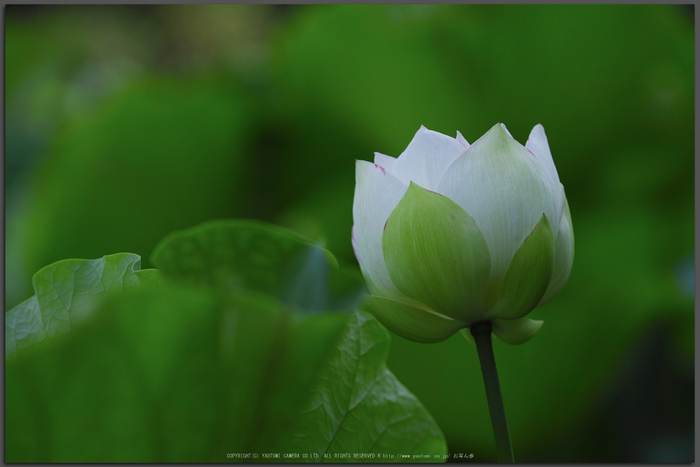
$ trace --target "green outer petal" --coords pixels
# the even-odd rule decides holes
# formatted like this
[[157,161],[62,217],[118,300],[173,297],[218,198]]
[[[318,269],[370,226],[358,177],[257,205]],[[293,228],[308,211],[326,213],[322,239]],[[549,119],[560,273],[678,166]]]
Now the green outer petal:
[[380,322],[392,332],[406,339],[423,343],[433,343],[445,340],[467,325],[464,322],[445,317],[436,313],[388,298],[370,295],[365,303],[366,307],[376,318]]
[[552,277],[555,243],[553,234],[547,217],[543,214],[535,228],[518,249],[507,271],[500,290],[499,299],[486,315],[488,319],[516,319],[524,316],[535,308],[544,294]]
[[490,270],[490,256],[485,240],[474,220],[461,208],[447,197],[431,192],[411,183],[405,194],[388,219],[382,239],[382,248],[389,276],[398,290],[441,314],[470,323],[482,319],[485,312],[485,293]]
[[514,320],[501,320],[499,319],[492,321],[492,326],[493,334],[508,344],[515,345],[523,344],[529,340],[539,331],[543,324],[542,320],[535,320],[525,317]]
[[574,235],[569,206],[562,187],[562,192],[564,199],[564,210],[560,225],[559,233],[556,240],[554,263],[554,267],[551,281],[545,293],[538,306],[542,306],[552,300],[563,288],[568,280],[572,268],[574,257]]

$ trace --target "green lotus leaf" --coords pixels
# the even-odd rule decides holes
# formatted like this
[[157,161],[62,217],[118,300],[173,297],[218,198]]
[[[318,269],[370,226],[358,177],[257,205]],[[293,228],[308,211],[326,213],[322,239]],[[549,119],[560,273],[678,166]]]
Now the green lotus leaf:
[[128,253],[119,253],[92,260],[73,259],[56,262],[39,270],[33,277],[35,295],[8,311],[5,316],[5,339],[6,359],[17,358],[17,353],[32,345],[70,331],[73,324],[90,314],[109,293],[152,286],[159,281],[159,273],[155,269],[139,270],[141,259],[139,255]]
[[352,308],[358,304],[365,286],[359,271],[340,265],[330,252],[288,229],[256,220],[237,219],[210,221],[185,230],[172,233],[159,243],[152,254],[151,261],[166,275],[172,278],[224,288],[228,290],[245,290],[265,293],[299,309],[315,313]]
[[[61,340],[6,365],[6,422],[12,427],[7,436],[7,462],[251,462],[251,457],[228,457],[229,453],[256,453],[265,462],[264,453],[306,453],[309,461],[399,461],[398,452],[411,456],[410,460],[443,461],[447,446],[439,428],[425,408],[397,380],[385,366],[390,339],[386,331],[371,316],[359,312],[312,315],[296,312],[273,297],[258,293],[236,294],[227,299],[209,289],[165,282],[159,287],[125,294],[104,302],[92,320],[81,321]],[[375,453],[374,458],[337,458],[336,453]],[[299,462],[301,458],[271,459]]]
[[[434,420],[420,403],[395,377],[386,367],[390,339],[388,334],[377,321],[367,314],[356,312],[351,315],[344,330],[332,351],[327,356],[317,376],[320,384],[316,387],[297,421],[298,425],[285,448],[285,452],[319,453],[322,462],[397,462],[401,461],[422,462],[443,462],[447,449],[443,436]],[[373,457],[356,457],[355,453],[373,454]],[[317,463],[320,459],[307,459]]]

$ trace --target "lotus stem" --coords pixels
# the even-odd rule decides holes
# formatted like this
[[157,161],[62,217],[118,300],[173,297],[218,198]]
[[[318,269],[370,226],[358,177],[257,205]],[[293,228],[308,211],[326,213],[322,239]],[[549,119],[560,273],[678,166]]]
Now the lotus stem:
[[497,449],[498,461],[502,463],[514,463],[514,458],[511,440],[500,387],[492,344],[492,326],[488,320],[471,325],[471,333],[474,338],[476,345],[485,386],[488,405]]

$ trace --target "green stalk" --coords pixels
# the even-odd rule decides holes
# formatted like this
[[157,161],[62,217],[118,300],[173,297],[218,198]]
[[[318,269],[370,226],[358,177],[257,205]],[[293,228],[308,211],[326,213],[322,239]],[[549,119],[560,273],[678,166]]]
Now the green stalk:
[[511,440],[503,403],[492,345],[492,326],[488,320],[471,325],[471,333],[475,340],[485,386],[487,399],[496,445],[499,463],[514,463],[514,458]]

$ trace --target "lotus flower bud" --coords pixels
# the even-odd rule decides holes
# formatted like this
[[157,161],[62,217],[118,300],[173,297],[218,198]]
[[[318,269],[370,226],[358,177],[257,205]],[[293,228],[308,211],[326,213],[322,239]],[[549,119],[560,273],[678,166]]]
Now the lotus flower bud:
[[458,131],[456,139],[421,127],[403,153],[397,159],[376,152],[374,162],[356,161],[356,188],[354,197],[352,241],[356,256],[370,291],[366,306],[388,329],[405,338],[420,342],[439,342],[477,322],[491,321],[494,334],[509,344],[526,342],[540,329],[542,322],[525,317],[534,308],[548,302],[564,287],[571,270],[574,253],[574,238],[568,203],[555,166],[543,127],[536,125],[524,147],[513,138],[503,124],[497,124],[471,146]]

